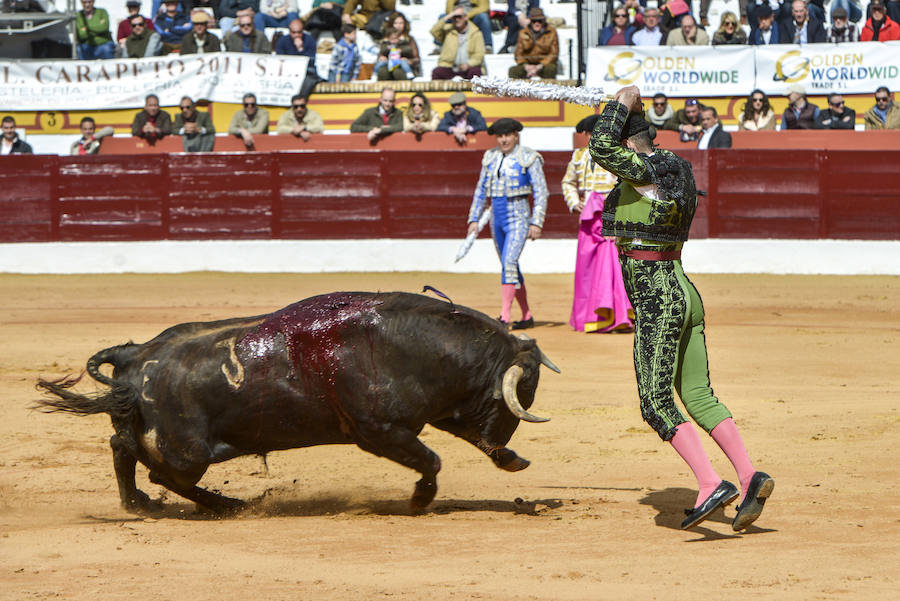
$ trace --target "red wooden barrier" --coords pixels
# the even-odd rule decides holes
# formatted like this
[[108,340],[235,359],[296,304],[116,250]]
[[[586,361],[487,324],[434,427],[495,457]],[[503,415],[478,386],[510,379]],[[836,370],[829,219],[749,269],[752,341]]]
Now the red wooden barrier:
[[[15,155],[0,160],[0,241],[224,239],[460,238],[465,230],[465,219],[480,168],[481,150],[359,150],[325,151],[269,153],[149,154],[71,157]],[[700,201],[692,230],[692,237],[900,239],[900,193],[895,182],[900,151],[683,150],[678,153],[692,162],[699,189],[709,191]],[[566,210],[559,186],[571,152],[542,152],[551,194],[544,235],[549,238],[572,238],[577,232],[577,219]]]

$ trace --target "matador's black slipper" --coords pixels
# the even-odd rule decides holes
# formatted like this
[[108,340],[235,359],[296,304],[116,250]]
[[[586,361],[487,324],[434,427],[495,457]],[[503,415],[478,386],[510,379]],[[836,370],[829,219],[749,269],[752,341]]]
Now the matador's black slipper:
[[684,509],[687,516],[683,521],[681,525],[681,529],[689,529],[699,524],[709,517],[718,508],[726,506],[739,496],[739,492],[737,488],[733,483],[723,480],[713,492],[698,506],[692,509]]
[[526,320],[514,321],[513,320],[511,329],[515,330],[528,329],[534,327],[534,320],[532,316]]
[[774,490],[774,478],[763,472],[755,472],[752,478],[746,495],[743,502],[737,508],[737,514],[734,519],[732,526],[734,531],[738,531],[746,528],[754,522],[761,514],[767,499]]

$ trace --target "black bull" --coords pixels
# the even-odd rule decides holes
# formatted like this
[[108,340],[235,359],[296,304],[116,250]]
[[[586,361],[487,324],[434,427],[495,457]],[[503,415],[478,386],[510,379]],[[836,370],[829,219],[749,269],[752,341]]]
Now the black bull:
[[[151,481],[214,511],[223,512],[240,508],[244,503],[195,486],[210,465],[239,456],[314,445],[352,443],[373,454],[389,458],[422,474],[410,499],[413,512],[422,511],[435,497],[440,458],[417,438],[426,423],[466,440],[488,455],[499,468],[509,471],[523,470],[530,463],[506,447],[520,420],[545,421],[526,412],[533,402],[542,363],[559,372],[531,339],[512,336],[495,320],[474,310],[416,294],[339,292],[306,299],[269,315],[202,323],[186,323],[171,327],[146,344],[129,343],[100,351],[87,361],[87,372],[110,390],[82,395],[71,390],[80,378],[37,382],[47,394],[38,404],[45,410],[83,415],[109,413],[115,432],[110,440],[121,501],[126,509],[141,512],[156,506],[135,484],[136,461],[148,467]],[[113,365],[111,378],[100,371],[102,364]]]

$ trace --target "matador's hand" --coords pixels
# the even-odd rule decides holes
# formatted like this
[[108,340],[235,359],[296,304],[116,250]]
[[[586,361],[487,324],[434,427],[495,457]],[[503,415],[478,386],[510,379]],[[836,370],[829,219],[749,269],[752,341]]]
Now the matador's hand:
[[620,89],[616,94],[614,100],[628,107],[630,112],[641,113],[643,109],[639,87],[632,85]]
[[529,225],[528,231],[527,238],[531,240],[536,240],[540,238],[542,233],[542,228],[534,225]]
[[476,222],[471,222],[468,226],[467,232],[467,236],[472,234],[474,233],[478,234],[478,223]]

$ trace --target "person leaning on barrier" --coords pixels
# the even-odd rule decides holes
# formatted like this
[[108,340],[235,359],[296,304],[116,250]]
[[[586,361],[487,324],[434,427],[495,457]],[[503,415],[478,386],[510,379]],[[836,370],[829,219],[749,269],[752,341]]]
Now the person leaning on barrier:
[[0,126],[2,126],[2,141],[0,141],[0,155],[21,154],[33,154],[32,146],[20,139],[16,130],[16,124],[15,119],[8,115],[3,117],[2,122],[0,122]]
[[851,130],[855,130],[856,114],[852,108],[846,107],[842,95],[838,93],[832,93],[827,96],[828,108],[821,111],[815,120],[815,129],[830,129]]
[[195,103],[189,96],[183,96],[180,102],[180,112],[174,117],[173,130],[174,134],[182,136],[183,147],[185,152],[210,152],[214,149],[215,137],[215,128],[208,113],[197,111]]
[[701,121],[702,129],[698,143],[698,149],[721,148],[732,148],[732,140],[731,135],[722,128],[716,109],[711,106],[705,106],[701,108]]
[[466,96],[461,92],[454,92],[448,99],[451,109],[445,112],[436,130],[444,132],[454,136],[459,144],[467,144],[468,134],[488,130],[485,119],[479,111],[467,105]]
[[309,142],[312,134],[320,134],[324,132],[324,123],[322,117],[316,112],[307,107],[308,99],[300,94],[291,97],[291,108],[283,113],[277,122],[276,133],[280,135],[291,135]]
[[107,126],[96,132],[95,120],[91,116],[87,116],[81,119],[80,125],[81,137],[70,145],[70,155],[80,155],[97,154],[100,147],[102,138],[112,135],[114,131],[112,127]]
[[354,133],[366,133],[369,141],[374,144],[378,139],[394,133],[401,132],[403,127],[403,115],[395,106],[395,92],[392,88],[386,87],[382,91],[378,105],[367,109],[351,124],[350,131]]
[[768,97],[761,89],[755,89],[750,95],[745,103],[741,113],[738,118],[739,126],[739,130],[747,131],[775,130],[776,126],[775,112],[771,107]]
[[881,86],[876,90],[875,95],[876,104],[864,114],[865,130],[900,129],[900,107],[894,103],[893,95],[887,87]]
[[423,93],[417,92],[411,97],[409,108],[403,115],[403,131],[415,134],[420,135],[426,132],[433,132],[437,130],[441,118],[438,112],[432,109],[429,101]]
[[654,95],[652,101],[652,110],[647,111],[647,117],[651,124],[657,129],[662,129],[668,120],[674,116],[674,111],[668,101],[667,96],[663,93],[659,92]]
[[191,54],[203,54],[213,52],[219,52],[221,48],[221,44],[219,38],[208,30],[210,18],[204,11],[196,11],[191,14],[192,30],[185,35],[182,39],[181,44],[180,54],[184,55]]
[[558,71],[559,45],[558,35],[555,29],[547,24],[545,16],[541,8],[533,8],[529,13],[529,27],[520,31],[515,53],[516,65],[510,68],[508,74],[509,78],[526,78],[539,77],[545,79],[555,79]]
[[685,100],[685,105],[683,109],[679,109],[662,127],[666,130],[679,131],[681,142],[686,142],[698,140],[702,128],[699,101],[693,97]]
[[160,110],[159,100],[158,96],[154,94],[146,95],[144,108],[136,114],[131,127],[133,136],[143,138],[152,144],[164,137],[171,134],[172,130],[172,123],[171,118],[167,112]]
[[234,113],[228,129],[228,133],[242,139],[248,150],[255,147],[253,134],[268,134],[269,118],[267,110],[258,106],[256,96],[252,93],[245,93],[242,99],[243,108]]
[[819,115],[820,111],[818,107],[809,103],[806,96],[806,92],[804,87],[798,84],[794,84],[789,87],[787,95],[789,103],[783,114],[781,125],[781,130],[794,129],[814,129],[816,119]]

